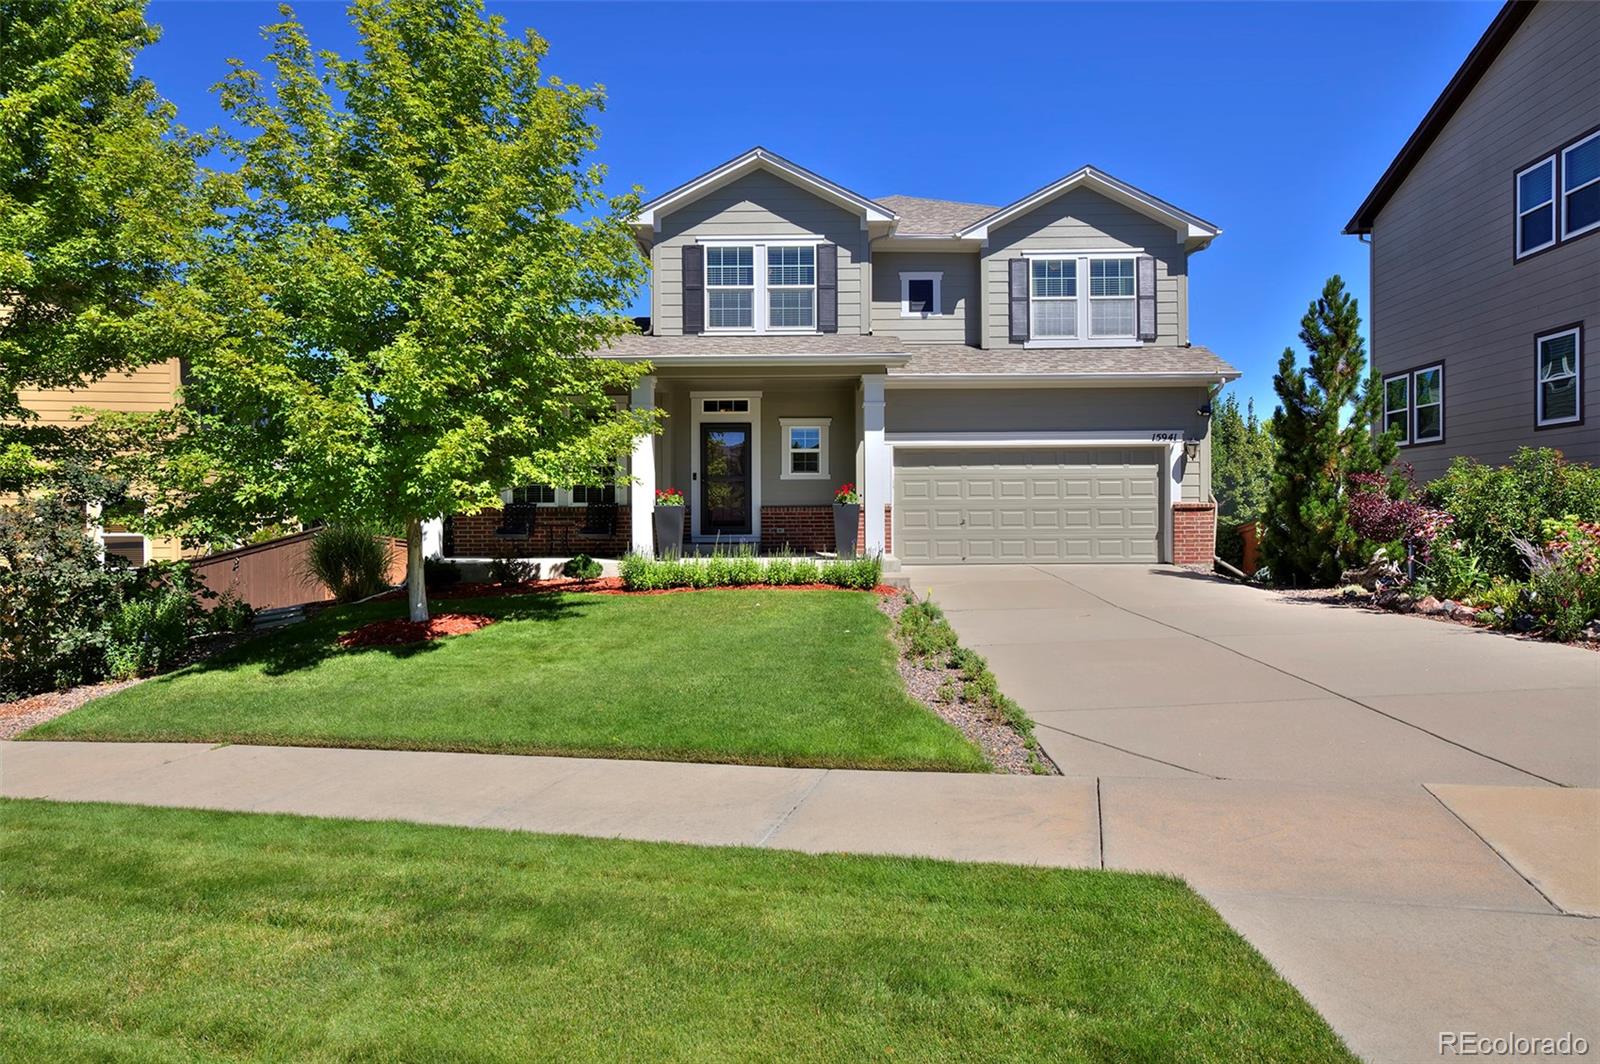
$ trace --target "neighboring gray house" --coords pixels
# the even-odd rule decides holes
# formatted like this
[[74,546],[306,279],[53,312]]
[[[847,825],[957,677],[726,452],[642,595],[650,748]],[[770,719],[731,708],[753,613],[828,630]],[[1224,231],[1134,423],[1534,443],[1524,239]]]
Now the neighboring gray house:
[[1521,445],[1557,447],[1572,459],[1600,463],[1600,429],[1587,420],[1600,398],[1600,380],[1591,349],[1600,320],[1600,3],[1514,2],[1505,5],[1345,229],[1371,239],[1371,293],[1368,305],[1373,362],[1384,378],[1383,425],[1402,429],[1401,460],[1412,463],[1423,480],[1439,475],[1456,454],[1501,464]]
[[[863,491],[865,548],[907,563],[1211,561],[1215,510],[1210,491],[1209,397],[1238,371],[1189,339],[1189,260],[1221,233],[1216,226],[1089,166],[1001,207],[899,196],[871,199],[757,147],[644,204],[635,220],[637,242],[652,268],[649,328],[598,354],[653,366],[630,400],[666,411],[665,432],[636,447],[612,535],[588,521],[589,553],[654,550],[651,509],[656,488],[676,487],[688,498],[687,535],[696,542],[750,542],[764,549],[833,550],[832,501],[836,488],[851,481]],[[537,486],[509,497],[535,505],[530,553],[560,555],[572,548],[585,499]],[[493,550],[497,513],[452,520],[446,552],[473,557]]]

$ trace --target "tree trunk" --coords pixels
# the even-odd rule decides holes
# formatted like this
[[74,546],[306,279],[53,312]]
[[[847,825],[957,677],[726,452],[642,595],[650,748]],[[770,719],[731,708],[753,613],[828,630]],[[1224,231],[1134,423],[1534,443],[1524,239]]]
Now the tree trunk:
[[407,522],[407,591],[410,621],[427,621],[429,617],[424,570],[422,521],[414,517]]

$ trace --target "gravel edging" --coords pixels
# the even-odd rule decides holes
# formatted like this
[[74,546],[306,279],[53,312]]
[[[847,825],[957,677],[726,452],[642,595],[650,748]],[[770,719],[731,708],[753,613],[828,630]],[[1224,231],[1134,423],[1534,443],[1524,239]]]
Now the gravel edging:
[[[976,744],[993,767],[1001,773],[1025,775],[1061,775],[1060,771],[1041,750],[1030,750],[1025,738],[1006,722],[994,718],[990,712],[961,698],[946,700],[940,692],[948,682],[961,682],[954,671],[924,663],[910,656],[896,629],[900,613],[906,608],[909,591],[899,591],[878,596],[878,608],[891,619],[890,639],[897,651],[897,668],[909,694]],[[1043,766],[1042,774],[1035,765]]]
[[143,678],[81,685],[64,691],[42,693],[5,703],[0,703],[0,740],[12,739],[32,727],[60,716],[77,708],[94,699],[117,692],[143,682]]
[[1449,624],[1520,641],[1570,647],[1600,653],[1600,641],[1582,639],[1563,641],[1548,637],[1537,632],[1521,632],[1499,627],[1457,614],[1443,613],[1427,613],[1414,609],[1401,610],[1387,608],[1376,603],[1372,593],[1348,594],[1341,588],[1262,588],[1291,601],[1308,602],[1377,614],[1414,618],[1418,620]]

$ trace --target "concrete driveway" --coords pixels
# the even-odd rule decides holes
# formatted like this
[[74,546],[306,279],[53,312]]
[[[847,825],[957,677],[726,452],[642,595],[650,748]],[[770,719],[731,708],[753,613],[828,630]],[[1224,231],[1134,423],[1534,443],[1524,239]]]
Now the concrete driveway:
[[1360,1055],[1375,1060],[1436,1059],[1443,1033],[1581,1035],[1600,1047],[1600,793],[1600,654],[1412,618],[1295,601],[1169,567],[987,566],[907,568],[913,589],[941,604],[964,643],[987,657],[1003,688],[1031,714],[1042,744],[1067,776],[1095,778],[1103,867],[1170,872],[1188,880],[1320,1009]]

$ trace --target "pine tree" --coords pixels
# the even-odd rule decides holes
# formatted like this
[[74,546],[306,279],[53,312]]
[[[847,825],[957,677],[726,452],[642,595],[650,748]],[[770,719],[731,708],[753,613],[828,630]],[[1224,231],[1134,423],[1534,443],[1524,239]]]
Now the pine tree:
[[1358,562],[1359,539],[1350,526],[1344,503],[1352,474],[1379,471],[1395,457],[1396,443],[1393,435],[1373,435],[1382,389],[1376,375],[1368,377],[1357,300],[1346,292],[1341,277],[1334,275],[1302,319],[1299,336],[1310,356],[1306,369],[1298,368],[1294,348],[1285,348],[1273,384],[1280,401],[1271,423],[1278,445],[1264,523],[1263,556],[1275,582],[1282,586],[1331,585],[1345,568]]
[[1264,511],[1271,482],[1276,445],[1269,422],[1263,423],[1255,413],[1253,399],[1242,407],[1234,394],[1225,394],[1216,402],[1211,427],[1213,454],[1212,480],[1220,517],[1228,521],[1255,521],[1260,519]]

